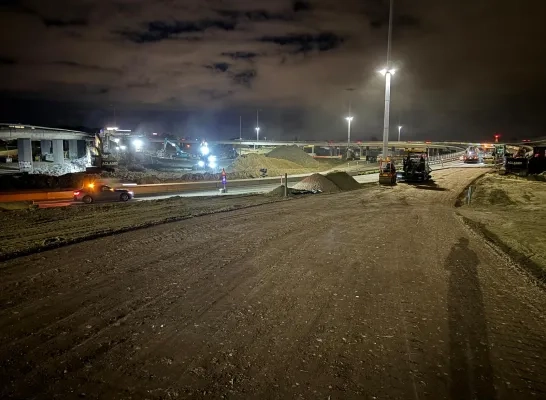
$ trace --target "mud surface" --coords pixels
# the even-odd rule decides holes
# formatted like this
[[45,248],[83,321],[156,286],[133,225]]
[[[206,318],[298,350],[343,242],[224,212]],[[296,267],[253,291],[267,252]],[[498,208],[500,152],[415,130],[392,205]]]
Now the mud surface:
[[408,185],[315,196],[187,220],[82,243],[6,262],[0,268],[0,398],[174,399],[179,398],[334,399],[545,399],[546,322],[544,318],[546,294],[460,222],[452,205],[461,189],[481,172],[469,169],[436,171],[436,191]]

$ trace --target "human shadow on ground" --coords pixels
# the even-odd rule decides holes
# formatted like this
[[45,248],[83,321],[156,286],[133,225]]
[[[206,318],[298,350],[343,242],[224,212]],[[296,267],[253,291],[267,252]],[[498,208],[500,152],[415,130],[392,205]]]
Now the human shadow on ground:
[[469,241],[465,238],[460,238],[450,251],[445,263],[445,268],[450,272],[447,302],[450,334],[450,398],[460,400],[478,399],[488,400],[497,398],[493,382],[494,377],[489,355],[489,347],[487,332],[487,326],[482,293],[478,276],[479,259],[476,253],[469,248]]

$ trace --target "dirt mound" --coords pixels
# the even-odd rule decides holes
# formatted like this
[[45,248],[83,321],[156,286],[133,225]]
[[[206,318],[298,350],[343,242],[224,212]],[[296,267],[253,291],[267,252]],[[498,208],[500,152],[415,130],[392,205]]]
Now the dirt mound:
[[314,174],[308,177],[307,177],[292,187],[297,190],[319,191],[325,193],[336,193],[342,191],[336,184],[326,177],[320,174]]
[[361,187],[359,183],[351,176],[345,172],[333,172],[326,175],[326,177],[331,181],[343,191],[347,191],[351,190],[360,189]]
[[[284,197],[284,189],[285,189],[284,185],[282,185],[267,193],[266,196],[271,197]],[[289,188],[288,188],[288,194],[290,197],[291,193],[291,189]]]
[[249,174],[253,177],[258,177],[261,175],[260,170],[264,168],[268,170],[267,173],[269,176],[276,175],[281,175],[288,172],[290,174],[307,172],[307,170],[300,165],[290,161],[282,159],[270,158],[263,155],[253,154],[247,154],[239,157],[234,161],[229,170],[235,173],[245,173]]
[[309,168],[315,168],[319,166],[319,162],[310,156],[297,146],[281,146],[276,148],[267,154],[267,158],[274,158],[286,160],[290,161],[304,167]]

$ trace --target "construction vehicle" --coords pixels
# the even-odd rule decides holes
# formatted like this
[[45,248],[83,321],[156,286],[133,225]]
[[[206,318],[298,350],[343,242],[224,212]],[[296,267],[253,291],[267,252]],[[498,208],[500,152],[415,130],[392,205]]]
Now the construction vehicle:
[[428,149],[414,149],[416,148],[406,150],[405,157],[403,161],[403,170],[397,173],[397,180],[401,182],[425,182],[431,180],[431,173],[432,169],[430,168],[428,156]]
[[546,171],[546,146],[535,146],[533,149],[532,156],[528,157],[524,148],[522,148],[513,156],[505,156],[503,165],[500,170],[500,173],[505,175],[509,174],[513,174],[521,176],[526,176],[530,174],[539,174]]
[[397,175],[396,168],[394,163],[392,159],[388,158],[384,160],[380,160],[379,171],[379,184],[384,185],[392,185],[396,184],[397,179]]
[[190,158],[190,154],[184,151],[175,143],[166,138],[164,140],[164,144],[163,148],[161,152],[163,157],[167,157],[167,145],[170,145],[175,148],[175,154],[172,158]]
[[529,174],[540,174],[546,171],[546,146],[534,146],[533,149],[533,157],[529,160],[528,169]]
[[529,166],[529,160],[527,157],[515,154],[515,156],[509,156],[505,157],[503,165],[501,168],[500,173],[504,175],[513,174],[523,176],[527,176],[529,172],[528,170]]
[[119,164],[119,160],[113,155],[109,152],[104,149],[104,143],[102,139],[99,135],[95,135],[94,146],[90,147],[91,159],[91,163],[92,167],[87,169],[96,170],[102,170],[106,171],[113,172]]
[[479,163],[480,161],[480,151],[478,147],[470,147],[468,148],[467,148],[463,157],[463,162],[466,163]]

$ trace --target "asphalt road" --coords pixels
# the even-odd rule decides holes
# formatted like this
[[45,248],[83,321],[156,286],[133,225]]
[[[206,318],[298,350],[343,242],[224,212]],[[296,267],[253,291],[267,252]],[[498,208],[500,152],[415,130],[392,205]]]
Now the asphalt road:
[[[280,178],[278,183],[272,183],[248,186],[239,186],[235,183],[228,182],[228,192],[223,194],[216,190],[205,190],[185,191],[177,193],[173,192],[168,194],[145,196],[136,196],[135,201],[144,201],[164,199],[176,196],[186,197],[238,195],[258,193],[265,193],[271,191],[280,185]],[[40,208],[63,207],[74,205],[81,205],[83,203],[64,200],[55,200],[53,201],[44,201],[36,202]],[[434,171],[445,167],[450,168],[457,168],[464,167],[469,168],[484,167],[484,165],[474,164],[467,164],[458,161],[454,162],[447,162],[443,166],[439,164],[431,166]],[[359,183],[370,183],[378,181],[378,174],[354,176]],[[289,188],[298,182],[289,182]]]
[[379,187],[333,195],[319,195],[178,222],[91,241],[6,262],[0,267],[0,398],[201,399],[231,398],[274,399],[546,399],[546,320],[546,294],[499,253],[465,228],[452,205],[459,192],[481,172],[477,168],[438,170],[435,185]]

